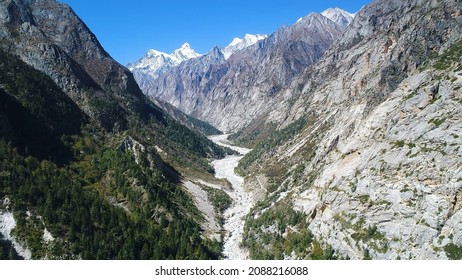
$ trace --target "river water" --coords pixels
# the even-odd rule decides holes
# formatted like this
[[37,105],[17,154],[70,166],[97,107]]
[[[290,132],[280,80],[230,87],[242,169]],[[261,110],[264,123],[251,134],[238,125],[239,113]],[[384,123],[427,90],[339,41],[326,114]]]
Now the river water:
[[224,212],[224,225],[223,225],[225,232],[224,237],[223,254],[226,259],[235,260],[249,259],[249,255],[248,251],[240,247],[244,229],[244,218],[249,212],[253,205],[253,202],[251,194],[243,189],[243,178],[235,173],[234,169],[245,154],[251,150],[245,148],[229,145],[227,142],[228,135],[209,136],[212,141],[222,146],[228,147],[240,153],[240,155],[229,156],[223,159],[213,161],[212,164],[215,169],[215,176],[218,178],[226,178],[232,185],[232,190],[230,191],[226,190],[227,194],[233,199],[233,204]]

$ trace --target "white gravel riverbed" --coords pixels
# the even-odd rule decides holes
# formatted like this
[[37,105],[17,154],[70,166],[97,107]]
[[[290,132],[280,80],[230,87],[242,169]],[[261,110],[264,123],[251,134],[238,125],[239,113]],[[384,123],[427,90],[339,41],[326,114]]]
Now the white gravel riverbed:
[[228,147],[242,154],[237,156],[238,155],[229,156],[223,159],[213,161],[212,164],[215,169],[215,176],[218,178],[226,178],[232,185],[232,191],[226,191],[233,200],[233,204],[224,212],[224,230],[226,231],[224,238],[223,254],[226,259],[235,260],[249,259],[249,255],[248,251],[240,247],[244,229],[244,218],[249,212],[253,205],[253,200],[251,194],[243,189],[243,183],[244,179],[233,171],[244,155],[250,151],[249,149],[234,146],[227,144],[227,139],[228,135],[218,135],[216,136],[209,136],[210,139],[219,145]]

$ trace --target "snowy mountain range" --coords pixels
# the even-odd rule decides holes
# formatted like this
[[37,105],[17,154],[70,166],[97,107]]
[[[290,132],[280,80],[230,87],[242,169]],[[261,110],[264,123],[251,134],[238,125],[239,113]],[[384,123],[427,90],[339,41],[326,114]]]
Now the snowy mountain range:
[[[191,59],[200,57],[202,55],[196,52],[188,43],[184,43],[182,47],[169,54],[157,50],[151,49],[146,52],[145,56],[136,62],[128,64],[127,67],[131,71],[139,70],[146,74],[153,76],[163,73],[167,70]],[[267,38],[269,36],[260,34],[254,35],[250,34],[246,34],[243,39],[239,38],[234,38],[230,44],[223,48],[217,48],[223,55],[225,59],[228,59],[231,55],[260,41]],[[209,52],[216,51],[216,47]]]
[[[148,50],[145,55],[145,56],[136,62],[127,64],[127,68],[131,71],[138,71],[153,77],[166,72],[167,70],[177,66],[185,61],[202,56],[193,49],[191,47],[188,43],[184,43],[181,47],[170,54],[152,49]],[[269,37],[268,35],[256,34],[257,35],[247,34],[242,38],[234,38],[229,45],[223,48],[218,48],[226,60],[227,60],[235,53],[253,45]],[[339,8],[330,8],[321,13],[323,16],[331,20],[340,26],[345,27],[350,23],[351,23],[355,15]],[[296,22],[300,22],[304,18],[301,18]]]
[[146,55],[137,62],[127,65],[130,71],[137,69],[145,71],[146,73],[153,74],[162,72],[170,68],[178,65],[182,62],[190,59],[198,57],[202,55],[192,49],[188,43],[184,43],[180,48],[169,54],[152,49],[147,51]]
[[[197,118],[204,120],[214,125],[221,130],[226,131],[245,126],[246,122],[270,110],[269,102],[260,102],[267,97],[268,93],[274,95],[307,67],[317,61],[346,27],[346,23],[352,20],[352,14],[337,8],[324,11],[325,15],[318,13],[311,13],[303,17],[293,25],[283,26],[268,36],[264,35],[245,35],[243,39],[236,38],[225,48],[216,47],[205,55],[185,61],[177,65],[160,68],[158,64],[153,63],[149,65],[142,64],[129,66],[142,90],[148,97],[160,99]],[[233,98],[245,92],[253,92],[250,101],[243,97]],[[150,61],[146,58],[142,58],[140,62]],[[224,107],[217,106],[221,102]]]

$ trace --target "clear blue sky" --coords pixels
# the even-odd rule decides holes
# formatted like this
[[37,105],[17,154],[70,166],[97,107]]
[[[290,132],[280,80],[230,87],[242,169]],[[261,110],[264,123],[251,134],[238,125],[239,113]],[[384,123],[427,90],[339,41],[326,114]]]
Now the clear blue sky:
[[190,43],[191,47],[200,53],[205,53],[215,46],[226,46],[236,37],[243,37],[246,33],[253,34],[270,34],[281,26],[294,24],[297,19],[312,12],[320,12],[330,7],[338,7],[353,13],[373,0],[352,0],[348,1],[332,0],[232,0],[222,1],[200,0],[77,0],[59,0],[70,5],[96,35],[106,50],[118,61],[123,64],[138,60],[150,48],[169,53],[178,48],[185,42]]

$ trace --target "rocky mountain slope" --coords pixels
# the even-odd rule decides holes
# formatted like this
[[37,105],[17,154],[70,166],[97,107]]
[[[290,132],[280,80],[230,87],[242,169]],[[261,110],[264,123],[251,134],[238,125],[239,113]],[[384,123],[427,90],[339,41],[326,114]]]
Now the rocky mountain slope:
[[206,136],[213,135],[219,135],[223,133],[208,123],[195,118],[188,115],[183,112],[167,102],[161,101],[155,98],[151,98],[152,102],[164,111],[170,116],[178,122],[191,130],[199,132]]
[[462,246],[461,234],[462,212],[460,203],[462,186],[460,141],[461,123],[462,4],[458,1],[392,1],[378,0],[362,9],[344,33],[319,62],[309,68],[280,94],[287,97],[299,92],[290,104],[280,103],[266,121],[268,127],[278,124],[279,130],[271,134],[241,161],[238,168],[242,174],[246,174],[246,187],[253,190],[260,202],[247,217],[245,243],[254,258],[279,258],[432,259],[461,258]]
[[320,14],[310,14],[300,20],[294,25],[281,28],[267,38],[235,53],[227,59],[228,55],[219,48],[215,48],[209,53],[199,58],[187,61],[154,78],[148,80],[146,75],[141,78],[137,74],[137,80],[141,83],[143,91],[146,95],[168,102],[184,112],[197,118],[208,122],[223,131],[235,131],[247,125],[253,120],[264,117],[272,108],[273,104],[284,101],[277,97],[280,91],[290,84],[291,80],[307,67],[318,60],[340,34],[343,28]]
[[[0,2],[0,213],[0,227],[6,235],[0,236],[2,256],[18,244],[29,252],[25,258],[91,259],[216,258],[220,257],[220,244],[215,240],[208,239],[202,227],[203,215],[197,208],[192,197],[182,185],[180,176],[188,175],[206,179],[213,179],[213,167],[209,164],[210,159],[224,156],[226,152],[201,134],[190,130],[176,121],[144,96],[129,70],[116,62],[105,52],[96,38],[70,7],[53,0],[8,0]],[[5,255],[16,258],[17,254],[13,252]]]
[[[0,45],[5,51],[19,56],[24,62],[49,76],[72,100],[83,112],[109,132],[118,132],[134,127],[129,123],[135,123],[141,121],[151,122],[155,125],[165,126],[171,120],[164,112],[145,97],[140,90],[130,71],[112,59],[105,51],[91,32],[69,7],[52,0],[29,1],[6,1],[2,6],[2,22],[0,26],[1,38]],[[211,151],[217,147],[205,138],[197,135],[202,140],[210,146],[205,149]],[[178,50],[175,54],[180,58],[189,52]],[[163,137],[170,137],[164,133]],[[159,130],[161,134],[165,131]]]

